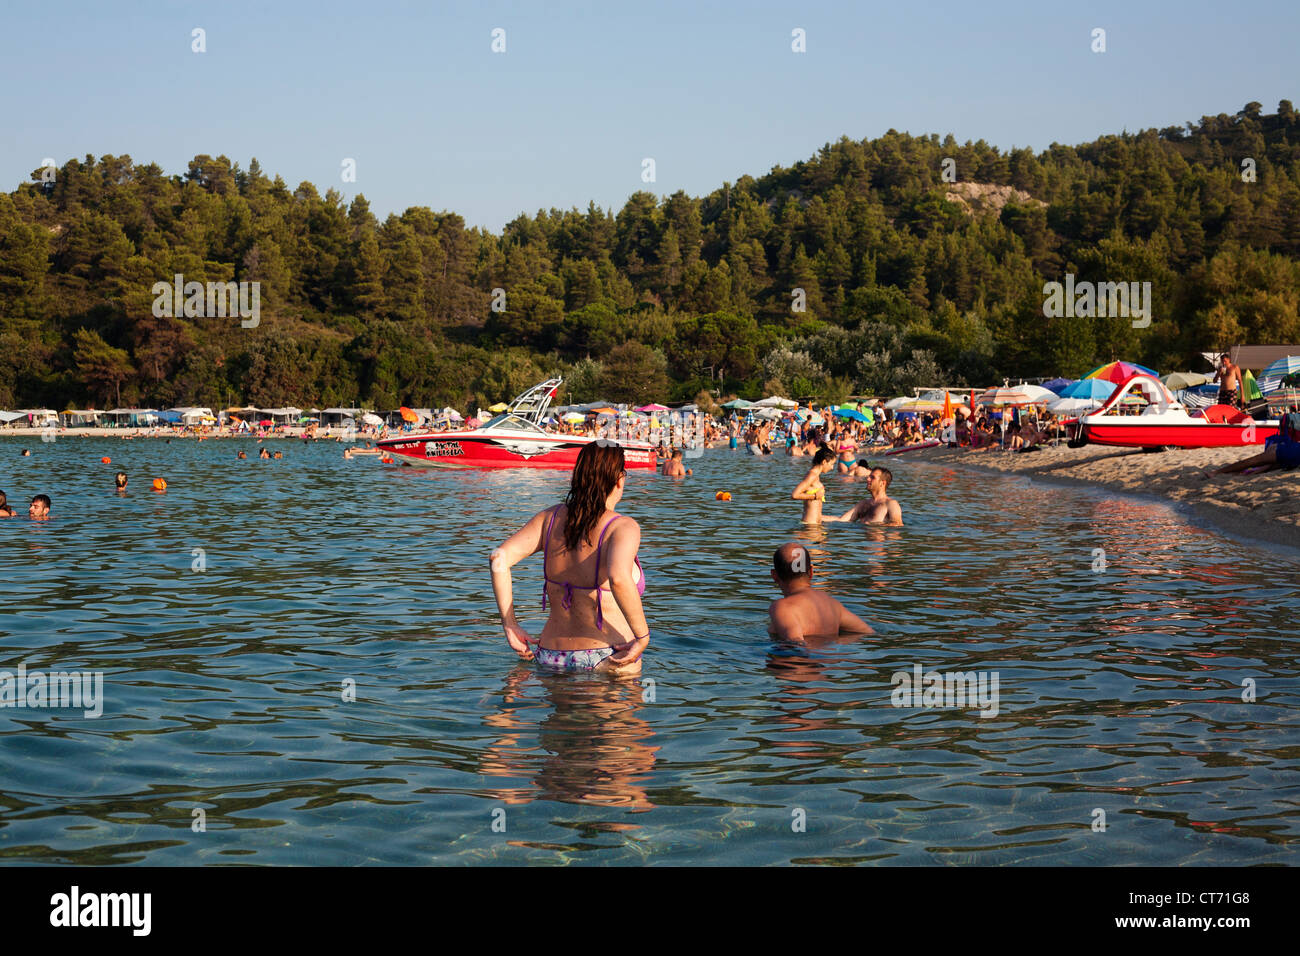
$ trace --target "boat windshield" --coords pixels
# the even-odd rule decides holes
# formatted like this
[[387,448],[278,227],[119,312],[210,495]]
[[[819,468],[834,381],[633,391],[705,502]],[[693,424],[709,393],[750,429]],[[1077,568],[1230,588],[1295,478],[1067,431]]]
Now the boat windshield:
[[482,430],[497,429],[523,431],[544,434],[543,430],[535,424],[521,417],[507,412],[494,417],[481,427]]

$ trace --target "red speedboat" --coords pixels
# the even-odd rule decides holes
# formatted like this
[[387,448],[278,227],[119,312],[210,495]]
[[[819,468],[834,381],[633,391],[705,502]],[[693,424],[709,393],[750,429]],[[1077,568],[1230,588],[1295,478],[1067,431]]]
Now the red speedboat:
[[[1091,443],[1116,446],[1197,448],[1208,447],[1241,447],[1260,443],[1278,432],[1278,422],[1274,420],[1255,421],[1244,412],[1227,405],[1214,405],[1191,416],[1158,379],[1140,372],[1126,379],[1097,411],[1079,418],[1079,444]],[[1148,403],[1139,415],[1120,414],[1124,398],[1132,393],[1140,394]]]
[[[533,387],[515,399],[506,410],[479,427],[471,430],[429,432],[386,438],[377,443],[380,449],[392,454],[394,461],[402,465],[449,468],[535,468],[572,469],[582,448],[601,439],[597,437],[550,433],[542,429],[541,422],[562,380],[555,378]],[[624,452],[626,469],[654,470],[657,464],[655,447],[643,442],[618,441]]]

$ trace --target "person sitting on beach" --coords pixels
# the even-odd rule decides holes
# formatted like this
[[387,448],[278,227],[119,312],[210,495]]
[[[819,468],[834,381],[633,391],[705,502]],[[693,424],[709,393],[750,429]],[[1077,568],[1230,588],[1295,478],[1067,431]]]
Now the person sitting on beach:
[[870,635],[875,633],[873,628],[848,610],[835,598],[812,585],[812,561],[807,546],[789,542],[777,549],[773,557],[772,579],[783,595],[769,606],[769,631],[777,637],[788,640],[803,640],[810,637],[833,636],[846,633]]
[[1250,470],[1253,474],[1277,469],[1292,470],[1300,465],[1300,412],[1288,412],[1280,417],[1278,433],[1266,439],[1264,451],[1230,465],[1205,473],[1205,478],[1212,478],[1222,474],[1240,473]]
[[12,507],[7,505],[7,496],[5,492],[0,491],[0,518],[11,517],[16,516],[16,513]]
[[51,500],[48,495],[38,494],[32,498],[29,508],[29,517],[35,520],[47,520],[50,514],[51,506]]
[[860,503],[848,512],[838,518],[828,519],[833,521],[892,526],[903,526],[900,503],[887,495],[888,486],[892,481],[892,473],[888,468],[878,467],[873,469],[866,487],[873,497]]
[[691,474],[691,470],[684,468],[683,461],[683,454],[681,449],[673,449],[669,458],[665,460],[663,468],[663,475],[667,477],[684,477]]
[[128,477],[126,473],[122,471],[118,471],[115,475],[115,487],[117,491],[122,492],[126,491],[128,482]]
[[[637,557],[642,532],[637,522],[613,511],[624,493],[627,474],[623,449],[617,445],[590,443],[579,452],[565,502],[538,513],[491,554],[492,584],[507,643],[524,660],[535,660],[543,668],[554,671],[592,671],[630,677],[641,672],[641,658],[650,640],[641,600],[646,581]],[[522,559],[540,551],[543,565],[543,607],[551,610],[539,639],[534,640],[517,622],[510,569]]]
[[803,524],[820,524],[822,520],[822,511],[825,499],[825,490],[820,477],[835,468],[836,455],[828,446],[823,446],[814,454],[811,469],[792,493],[792,499],[804,501]]

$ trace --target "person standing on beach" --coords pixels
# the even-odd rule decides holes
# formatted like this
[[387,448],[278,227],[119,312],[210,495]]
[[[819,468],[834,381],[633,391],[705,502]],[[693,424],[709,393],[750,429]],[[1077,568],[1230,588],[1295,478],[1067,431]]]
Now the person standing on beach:
[[867,488],[873,497],[860,503],[841,517],[828,520],[892,526],[903,526],[900,503],[887,495],[888,486],[892,481],[892,473],[888,468],[878,467],[873,469],[867,481]]
[[874,634],[873,628],[845,608],[837,599],[813,587],[811,556],[805,544],[789,543],[777,548],[773,558],[772,579],[783,595],[769,606],[769,631],[777,637],[788,640],[802,640],[809,637],[830,636],[841,634]]
[[822,446],[813,457],[812,467],[805,477],[792,493],[792,499],[804,501],[804,508],[802,523],[808,525],[820,524],[822,520],[822,512],[825,499],[825,490],[820,477],[835,468],[835,453],[828,447]]
[[1241,397],[1244,389],[1240,368],[1233,363],[1228,353],[1222,353],[1219,358],[1219,363],[1213,381],[1220,381],[1220,389],[1218,399],[1218,403],[1240,408],[1242,407]]

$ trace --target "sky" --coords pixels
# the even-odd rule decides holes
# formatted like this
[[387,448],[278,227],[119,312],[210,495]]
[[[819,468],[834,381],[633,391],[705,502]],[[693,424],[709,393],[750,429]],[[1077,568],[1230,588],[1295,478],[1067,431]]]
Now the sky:
[[[1187,0],[1100,3],[1026,2],[737,2],[658,0],[591,2],[385,2],[381,0],[116,0],[71,0],[53,5],[0,1],[0,189],[11,191],[45,161],[121,154],[179,175],[196,154],[225,155],[245,169],[255,156],[266,174],[366,198],[379,218],[415,205],[450,211],[494,232],[521,213],[597,205],[617,211],[632,192],[707,194],[727,182],[791,165],[844,136],[861,141],[895,130],[1042,150],[1054,142],[1076,144],[1105,134],[1178,125],[1259,102],[1271,113],[1282,98],[1300,102],[1300,3],[1288,0],[1241,4]],[[504,30],[504,52],[493,52],[493,30]],[[1097,28],[1105,30],[1105,52],[1092,51]],[[792,50],[794,30],[803,30],[805,53]],[[355,182],[343,181],[347,159],[355,160]],[[194,29],[202,29],[205,52],[194,52]],[[644,182],[645,159],[654,160],[654,182]]]

